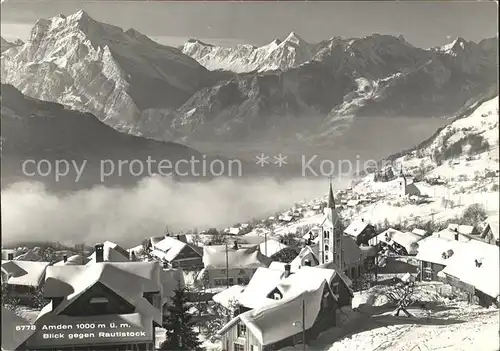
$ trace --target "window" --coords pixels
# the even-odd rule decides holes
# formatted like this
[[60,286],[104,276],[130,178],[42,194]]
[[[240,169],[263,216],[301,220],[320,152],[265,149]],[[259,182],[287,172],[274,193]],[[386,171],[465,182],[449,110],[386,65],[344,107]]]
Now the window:
[[325,251],[329,251],[330,247],[329,249],[329,245],[325,245],[324,247]]
[[275,301],[276,300],[280,300],[281,298],[280,294],[278,293],[274,293],[273,297]]
[[109,302],[107,298],[105,297],[95,297],[91,298],[91,299],[89,303],[94,304],[108,303]]
[[332,289],[333,293],[338,295],[339,293],[339,284],[340,283],[336,282],[332,284]]
[[325,262],[328,262],[329,261],[329,257],[326,253],[324,257],[325,258]]
[[432,273],[430,272],[424,272],[424,280],[428,280],[428,281],[432,280]]
[[424,261],[422,262],[423,264],[423,268],[431,268],[431,263],[429,262]]
[[329,238],[329,231],[325,231],[324,234],[324,238],[327,239]]
[[245,351],[244,345],[239,344],[235,343],[234,344],[234,351]]
[[243,324],[238,324],[237,329],[237,333],[238,337],[246,337],[246,326]]

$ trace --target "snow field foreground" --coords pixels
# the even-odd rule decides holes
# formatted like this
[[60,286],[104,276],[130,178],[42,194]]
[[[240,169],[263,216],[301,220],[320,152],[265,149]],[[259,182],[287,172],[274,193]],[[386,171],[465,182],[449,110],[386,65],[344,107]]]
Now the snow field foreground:
[[[415,292],[413,296],[418,302],[407,309],[415,317],[407,317],[402,314],[398,317],[392,315],[394,308],[384,294],[391,291],[391,286],[375,286],[364,292],[356,292],[353,301],[354,310],[344,309],[340,314],[338,327],[330,329],[321,334],[317,340],[311,342],[307,347],[307,351],[426,351],[430,350],[463,351],[494,351],[499,350],[499,310],[495,308],[485,308],[475,305],[470,305],[463,301],[453,301],[440,295],[437,291],[441,288],[440,283],[422,285],[415,288]],[[302,344],[282,349],[282,351],[302,350]]]

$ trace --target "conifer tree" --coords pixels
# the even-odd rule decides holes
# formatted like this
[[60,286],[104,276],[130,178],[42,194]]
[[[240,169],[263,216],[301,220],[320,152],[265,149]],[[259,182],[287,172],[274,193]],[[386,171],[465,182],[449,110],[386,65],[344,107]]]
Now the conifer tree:
[[172,303],[167,308],[169,314],[165,321],[163,326],[166,330],[166,340],[161,346],[160,350],[176,350],[203,351],[198,335],[194,328],[194,323],[191,316],[188,311],[188,306],[186,305],[187,299],[186,293],[187,289],[179,286],[174,292],[174,296],[172,298]]

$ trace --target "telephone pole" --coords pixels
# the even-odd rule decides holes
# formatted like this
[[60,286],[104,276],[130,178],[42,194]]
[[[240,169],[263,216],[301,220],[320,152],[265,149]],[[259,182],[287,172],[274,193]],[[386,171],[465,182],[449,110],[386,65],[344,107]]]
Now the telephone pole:
[[303,351],[306,351],[306,334],[305,317],[305,298],[302,302],[302,325],[303,343]]
[[225,246],[225,250],[226,268],[226,283],[228,289],[230,287],[229,282],[229,270],[228,253],[228,245],[226,241]]

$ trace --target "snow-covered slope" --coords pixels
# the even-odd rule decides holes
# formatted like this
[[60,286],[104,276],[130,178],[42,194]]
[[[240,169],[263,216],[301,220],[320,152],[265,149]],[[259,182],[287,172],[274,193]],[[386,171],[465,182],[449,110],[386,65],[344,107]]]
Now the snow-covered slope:
[[368,222],[381,223],[386,219],[393,225],[406,221],[408,222],[445,221],[460,215],[468,205],[481,204],[490,216],[497,215],[500,209],[499,196],[499,114],[498,107],[499,101],[498,96],[478,104],[473,108],[465,112],[451,123],[438,131],[430,138],[411,150],[391,156],[384,160],[380,170],[391,168],[396,175],[402,170],[410,180],[413,175],[417,180],[416,185],[423,196],[427,196],[427,200],[420,203],[400,198],[399,184],[403,180],[399,177],[386,182],[374,180],[374,174],[366,175],[353,189],[353,193],[373,195],[379,199],[355,212],[351,210],[351,215],[364,217]]

